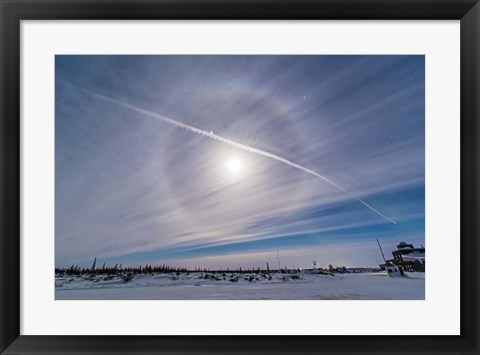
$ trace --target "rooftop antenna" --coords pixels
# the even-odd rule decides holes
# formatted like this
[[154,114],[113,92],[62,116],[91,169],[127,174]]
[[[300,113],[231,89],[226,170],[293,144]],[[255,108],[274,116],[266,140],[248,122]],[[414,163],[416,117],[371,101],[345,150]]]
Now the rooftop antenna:
[[387,264],[382,248],[379,242],[378,237],[376,240],[381,252],[383,259],[385,263],[386,264]]

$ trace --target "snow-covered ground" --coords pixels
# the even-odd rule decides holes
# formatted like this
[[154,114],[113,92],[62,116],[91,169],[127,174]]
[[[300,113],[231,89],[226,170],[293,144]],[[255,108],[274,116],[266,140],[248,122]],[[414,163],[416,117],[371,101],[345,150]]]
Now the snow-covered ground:
[[425,273],[408,273],[408,277],[400,278],[391,278],[382,273],[338,274],[334,276],[306,274],[273,274],[264,276],[259,274],[240,274],[230,273],[226,274],[194,273],[177,275],[173,274],[162,274],[136,275],[131,281],[126,283],[118,276],[105,280],[105,276],[98,276],[94,279],[83,277],[64,277],[56,276],[55,281],[55,300],[263,300],[311,300],[315,299],[332,300],[356,300],[360,299],[377,300],[423,300],[425,296]]

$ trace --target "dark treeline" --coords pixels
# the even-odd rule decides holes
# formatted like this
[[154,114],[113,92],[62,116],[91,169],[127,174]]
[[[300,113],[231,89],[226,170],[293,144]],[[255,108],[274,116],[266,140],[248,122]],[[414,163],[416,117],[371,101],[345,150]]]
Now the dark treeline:
[[[92,276],[97,275],[123,275],[127,274],[131,275],[161,273],[196,273],[200,272],[204,273],[217,274],[233,273],[244,274],[251,274],[253,273],[260,274],[280,273],[295,274],[303,271],[298,268],[287,269],[286,265],[283,269],[271,269],[266,262],[266,268],[252,268],[242,269],[242,267],[234,268],[218,269],[204,268],[198,267],[191,269],[186,268],[172,267],[165,264],[153,266],[149,264],[137,266],[124,266],[121,264],[116,264],[113,266],[107,266],[104,262],[101,267],[97,267],[97,258],[95,258],[91,267],[82,267],[75,264],[65,268],[55,268],[55,273],[58,275],[75,276],[86,275]],[[335,268],[331,265],[325,269],[321,268],[307,269],[303,272],[310,273],[316,273],[320,274],[329,272],[344,273],[376,272],[381,270],[378,268],[353,268],[339,267]]]
[[192,269],[172,267],[165,264],[153,266],[147,264],[133,267],[131,266],[124,266],[121,264],[116,264],[113,266],[108,266],[104,263],[100,268],[96,266],[97,259],[95,258],[91,267],[81,267],[74,264],[69,267],[63,268],[55,268],[55,273],[59,275],[77,276],[84,275],[107,275],[130,274],[172,273],[188,273],[192,272],[219,273],[268,273],[272,272],[291,273],[296,273],[300,271],[300,269],[289,269],[285,268],[280,270],[270,270],[268,262],[265,269],[257,268],[242,269],[241,267],[233,269],[219,269],[201,268],[199,267]]
[[184,268],[175,268],[164,264],[155,266],[149,265],[142,265],[134,267],[130,266],[124,266],[121,264],[116,264],[113,266],[108,266],[104,263],[102,267],[96,267],[96,258],[90,268],[78,266],[74,264],[67,268],[55,268],[55,274],[62,274],[71,276],[90,275],[94,274],[97,275],[113,275],[126,273],[135,274],[158,273],[187,272],[188,270]]

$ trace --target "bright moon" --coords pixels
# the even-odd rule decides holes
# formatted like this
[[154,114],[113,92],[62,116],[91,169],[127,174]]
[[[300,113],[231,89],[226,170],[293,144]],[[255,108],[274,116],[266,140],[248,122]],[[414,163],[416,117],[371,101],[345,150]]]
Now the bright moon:
[[239,174],[241,172],[242,168],[242,164],[240,160],[236,158],[232,158],[227,161],[227,165],[226,165],[229,172],[235,175]]

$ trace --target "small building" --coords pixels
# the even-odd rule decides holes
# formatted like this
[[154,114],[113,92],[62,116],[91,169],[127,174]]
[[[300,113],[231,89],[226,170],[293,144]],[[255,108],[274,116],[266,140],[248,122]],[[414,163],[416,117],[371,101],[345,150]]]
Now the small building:
[[[401,242],[397,246],[397,250],[392,252],[393,259],[386,260],[386,263],[389,264],[401,265],[406,271],[410,271],[425,272],[425,248],[423,247],[417,248],[412,244]],[[379,266],[383,269],[385,269],[385,263]]]
[[307,274],[319,274],[323,273],[324,269],[322,268],[311,268],[307,269],[305,268],[300,272]]

